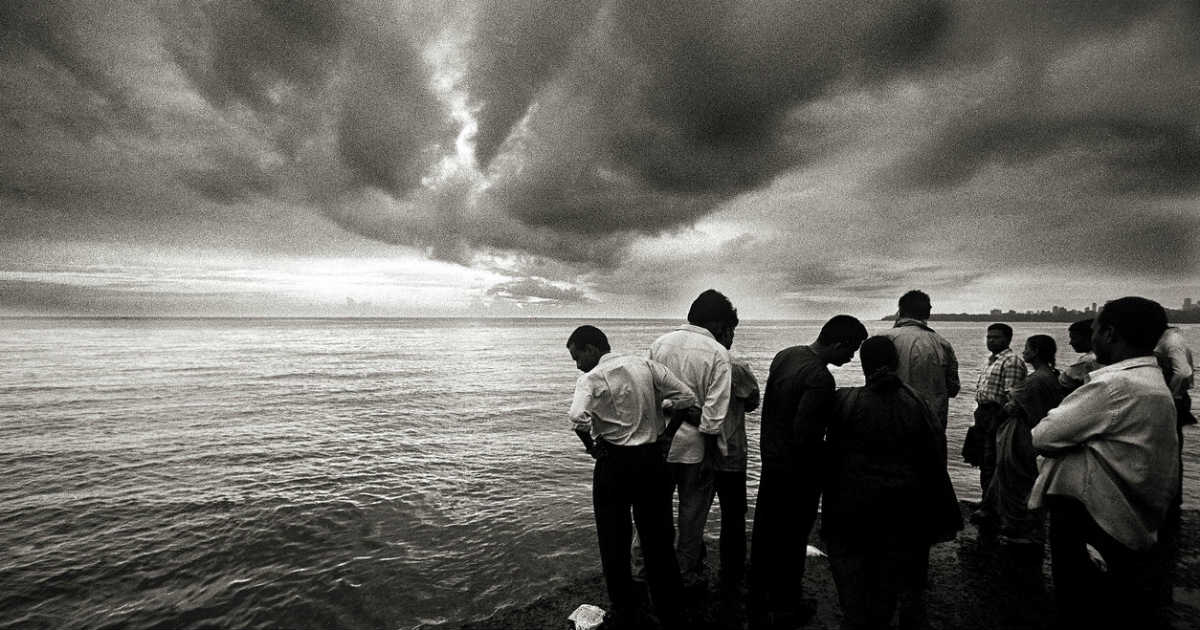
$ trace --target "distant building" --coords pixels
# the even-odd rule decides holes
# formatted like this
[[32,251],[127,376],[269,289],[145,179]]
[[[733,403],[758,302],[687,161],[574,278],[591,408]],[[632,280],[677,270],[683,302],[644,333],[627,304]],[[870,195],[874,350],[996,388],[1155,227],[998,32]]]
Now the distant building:
[[1184,298],[1183,301],[1182,310],[1187,311],[1193,308],[1192,298]]
[[989,314],[993,317],[999,317],[1002,315],[1002,311],[999,309],[991,309]]

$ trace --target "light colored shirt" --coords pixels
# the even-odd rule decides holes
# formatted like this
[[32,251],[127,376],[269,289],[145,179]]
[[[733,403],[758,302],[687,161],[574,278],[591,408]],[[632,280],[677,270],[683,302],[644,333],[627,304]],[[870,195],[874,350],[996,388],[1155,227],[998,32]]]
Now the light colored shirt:
[[1004,404],[1008,399],[1008,390],[1015,386],[1024,380],[1027,374],[1027,369],[1023,360],[1014,353],[1010,347],[989,356],[987,366],[981,371],[977,384],[976,401],[981,402],[989,402]]
[[1073,390],[1087,382],[1090,373],[1103,366],[1097,360],[1093,352],[1088,352],[1081,355],[1077,360],[1060,372],[1059,377],[1060,385],[1068,390]]
[[1194,374],[1194,363],[1191,350],[1186,345],[1182,335],[1176,327],[1168,327],[1161,336],[1154,350],[1154,354],[1158,361],[1167,380],[1168,388],[1175,399],[1182,399],[1193,384]]
[[726,444],[726,452],[718,463],[718,469],[724,471],[742,471],[746,469],[748,450],[745,425],[745,416],[747,408],[753,409],[758,406],[760,394],[758,383],[748,365],[745,361],[732,359],[732,390],[728,413],[722,425],[722,431]]
[[702,411],[699,428],[684,422],[673,438],[667,461],[674,463],[698,463],[703,462],[705,445],[701,433],[718,436],[718,446],[723,454],[727,449],[720,429],[728,412],[731,390],[731,365],[727,349],[719,343],[707,329],[687,323],[658,338],[650,347],[649,359],[665,364],[696,396]]
[[934,412],[944,431],[948,422],[948,398],[956,396],[960,388],[957,358],[950,343],[920,320],[909,318],[899,318],[893,328],[879,334],[891,339],[898,353],[899,361],[896,372],[900,379],[918,393]]
[[1143,550],[1154,544],[1168,506],[1175,495],[1178,473],[1175,407],[1153,356],[1128,359],[1093,371],[1088,382],[1071,393],[1032,430],[1032,445],[1045,456],[1038,458],[1038,475],[1029,499],[1029,508],[1040,508],[1045,495],[1070,496],[1080,501],[1102,530],[1130,549]]
[[661,412],[661,406],[685,408],[695,405],[695,398],[690,389],[662,365],[641,357],[609,353],[602,356],[595,367],[578,378],[568,417],[576,430],[588,430],[593,439],[603,439],[611,444],[622,446],[636,446],[655,442],[666,427]]

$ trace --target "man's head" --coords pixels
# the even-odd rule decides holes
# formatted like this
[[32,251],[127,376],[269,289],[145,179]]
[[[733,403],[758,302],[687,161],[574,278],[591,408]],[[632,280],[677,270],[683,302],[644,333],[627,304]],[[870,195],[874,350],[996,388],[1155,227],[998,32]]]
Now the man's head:
[[904,318],[904,317],[922,320],[928,320],[931,312],[931,303],[929,295],[919,290],[910,290],[900,297],[898,304],[899,309],[898,316]]
[[887,368],[893,371],[897,368],[899,360],[897,351],[893,343],[889,338],[881,336],[872,336],[862,343],[860,351],[860,359],[864,374],[869,375],[877,371],[881,368]]
[[987,349],[994,354],[1009,348],[1013,335],[1013,329],[1006,324],[1000,323],[993,323],[987,328],[986,341]]
[[1109,364],[1130,358],[1151,355],[1160,337],[1167,327],[1167,318],[1164,308],[1155,301],[1140,297],[1125,297],[1105,303],[1093,322],[1092,348],[1101,363]]
[[1077,352],[1090,352],[1092,349],[1091,340],[1093,319],[1089,318],[1075,322],[1069,326],[1068,330],[1069,340],[1069,345]]
[[828,350],[825,358],[828,363],[839,366],[849,362],[863,342],[869,335],[864,325],[854,317],[847,315],[836,315],[824,324],[818,336],[817,343]]
[[715,290],[710,289],[701,293],[693,302],[687,316],[688,323],[707,329],[719,340],[727,328],[731,332],[738,324],[737,311],[727,297]]
[[566,344],[572,358],[580,371],[587,372],[595,367],[602,356],[610,351],[609,343],[605,334],[599,329],[590,325],[583,325],[574,330],[569,337]]

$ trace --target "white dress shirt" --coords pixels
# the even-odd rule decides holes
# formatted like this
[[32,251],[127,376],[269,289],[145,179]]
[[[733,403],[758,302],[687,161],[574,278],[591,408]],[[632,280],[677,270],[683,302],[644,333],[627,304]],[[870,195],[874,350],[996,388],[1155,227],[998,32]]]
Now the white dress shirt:
[[593,439],[602,439],[611,444],[621,446],[636,446],[655,442],[665,428],[659,400],[664,402],[665,406],[685,408],[695,405],[695,397],[687,386],[672,374],[665,366],[641,357],[609,353],[603,355],[595,367],[578,378],[572,403],[568,415],[575,428],[589,431]]
[[696,394],[701,409],[701,420],[698,428],[686,422],[682,424],[672,441],[668,461],[674,463],[701,463],[704,459],[704,441],[700,433],[718,436],[718,445],[723,455],[727,451],[721,427],[728,410],[731,393],[731,366],[728,350],[718,342],[708,330],[691,324],[685,324],[660,337],[651,345],[649,358],[665,365]]
[[1168,506],[1175,493],[1178,471],[1175,407],[1154,356],[1143,356],[1124,360],[1091,372],[1089,381],[1070,394],[1032,430],[1033,446],[1046,456],[1038,458],[1039,472],[1029,499],[1029,508],[1041,507],[1045,494],[1069,496],[1082,502],[1094,520],[1108,534],[1132,550],[1143,550],[1154,544]]

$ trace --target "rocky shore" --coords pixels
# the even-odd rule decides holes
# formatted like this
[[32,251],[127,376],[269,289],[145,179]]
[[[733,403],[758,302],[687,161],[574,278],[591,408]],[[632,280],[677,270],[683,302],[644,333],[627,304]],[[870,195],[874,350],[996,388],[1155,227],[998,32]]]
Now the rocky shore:
[[[969,524],[954,541],[936,546],[931,554],[928,599],[929,622],[933,628],[956,629],[1050,629],[1054,618],[1053,596],[1048,550],[1040,555],[1014,555],[1009,548],[980,538]],[[566,618],[582,602],[604,606],[608,603],[598,566],[595,574],[549,593],[529,606],[503,611],[488,619],[462,626],[463,630],[491,630],[564,629],[572,627]],[[1184,513],[1180,544],[1180,556],[1174,572],[1174,603],[1168,612],[1172,628],[1188,629],[1200,628],[1200,511],[1191,510]],[[707,629],[746,628],[744,598],[737,594],[722,594],[716,587],[716,566],[711,567],[710,592],[694,596],[690,617],[694,628]],[[815,600],[819,609],[807,628],[831,630],[839,627],[841,615],[827,559],[811,557],[806,574],[806,596]],[[709,540],[709,557],[715,560],[716,540]],[[820,540],[815,533],[809,543],[820,547]],[[963,503],[964,515],[973,506]]]

